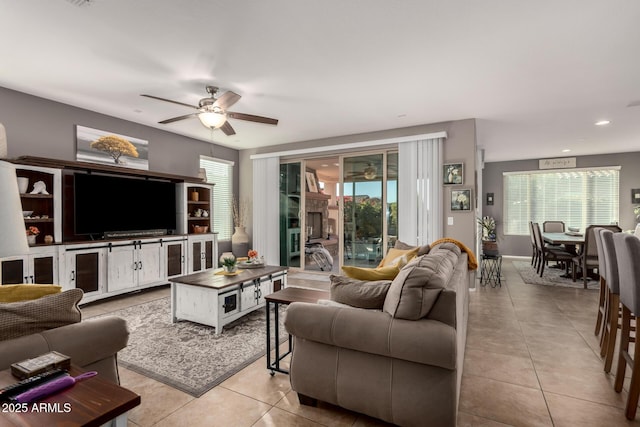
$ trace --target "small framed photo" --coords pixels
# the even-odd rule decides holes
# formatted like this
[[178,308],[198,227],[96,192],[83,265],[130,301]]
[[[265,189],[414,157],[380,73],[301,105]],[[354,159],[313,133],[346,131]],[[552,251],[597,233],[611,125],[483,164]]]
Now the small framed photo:
[[305,174],[308,188],[309,192],[317,193],[318,189],[314,173],[312,172],[306,172]]
[[486,205],[488,205],[489,206],[494,204],[494,193],[487,193],[486,196]]
[[450,163],[443,165],[443,184],[448,185],[453,185],[458,184],[460,185],[464,183],[463,170],[463,163]]
[[472,202],[471,195],[471,189],[451,189],[451,211],[471,211]]
[[631,192],[631,196],[632,200],[631,203],[638,204],[640,204],[640,189],[632,189]]

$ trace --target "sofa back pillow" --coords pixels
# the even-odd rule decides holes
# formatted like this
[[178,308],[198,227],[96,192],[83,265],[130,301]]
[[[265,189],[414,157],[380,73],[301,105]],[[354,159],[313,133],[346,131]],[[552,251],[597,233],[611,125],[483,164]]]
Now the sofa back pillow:
[[78,304],[83,296],[83,291],[79,289],[71,289],[61,293],[45,296],[32,300],[0,304],[0,341],[16,338],[56,328],[81,321],[81,314]]
[[417,320],[426,316],[434,305],[440,293],[447,285],[453,274],[461,252],[460,248],[454,244],[446,243],[431,251],[426,255],[416,258],[404,267],[392,282],[383,305],[383,311],[389,313],[392,317],[410,320]]
[[417,248],[418,249],[417,256],[421,256],[427,254],[430,250],[430,245],[428,244],[420,246],[413,246],[399,240],[396,240],[394,247],[395,249],[408,250]]
[[333,301],[355,307],[367,309],[382,309],[391,280],[379,280],[371,281],[359,280],[344,276],[330,275],[331,286],[330,290],[331,300]]

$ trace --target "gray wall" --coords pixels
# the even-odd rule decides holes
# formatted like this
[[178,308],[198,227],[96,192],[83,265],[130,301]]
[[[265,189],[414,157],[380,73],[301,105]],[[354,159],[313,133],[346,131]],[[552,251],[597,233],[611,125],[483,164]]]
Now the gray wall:
[[[135,137],[149,141],[149,167],[151,171],[190,176],[197,176],[199,167],[199,155],[205,155],[232,161],[238,163],[239,156],[237,150],[186,137],[150,127],[61,103],[0,87],[0,121],[6,128],[8,147],[8,157],[32,156],[71,161],[75,160],[76,143],[75,134],[75,125],[80,125]],[[234,183],[239,181],[238,168],[235,168]],[[226,245],[222,243],[219,250],[226,250]]]
[[[444,236],[459,240],[472,249],[475,248],[476,230],[475,211],[463,213],[451,212],[449,208],[451,188],[472,188],[475,196],[476,154],[476,124],[474,119],[463,120],[424,125],[353,135],[306,141],[251,150],[241,150],[240,155],[240,166],[241,180],[240,197],[247,200],[252,200],[253,193],[252,184],[252,166],[251,155],[309,148],[332,146],[342,144],[386,139],[446,131],[448,136],[444,143],[443,156],[445,162],[464,162],[464,183],[460,186],[444,188],[443,230]],[[446,219],[450,216],[454,218],[454,226],[448,226]],[[252,224],[252,218],[248,218],[248,224]],[[252,230],[248,227],[247,231],[251,236]]]
[[[500,252],[506,255],[531,256],[531,246],[529,236],[505,236],[500,225],[503,221],[503,172],[539,170],[538,159],[517,161],[485,163],[482,173],[483,177],[484,194],[479,199],[483,205],[483,215],[494,216],[498,225],[498,241]],[[635,229],[635,218],[633,214],[633,206],[631,202],[631,188],[640,188],[640,152],[589,156],[576,156],[576,168],[607,166],[621,166],[620,183],[620,225],[623,230]],[[493,206],[486,206],[486,192],[493,192],[495,198]]]

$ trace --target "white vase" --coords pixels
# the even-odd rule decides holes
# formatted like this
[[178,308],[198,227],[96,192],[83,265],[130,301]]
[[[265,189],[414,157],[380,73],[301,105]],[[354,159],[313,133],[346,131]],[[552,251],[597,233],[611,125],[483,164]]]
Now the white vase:
[[27,240],[29,245],[32,246],[36,244],[36,235],[27,235]]
[[232,250],[233,254],[237,257],[244,257],[248,256],[249,244],[249,237],[246,232],[245,227],[235,227],[235,231],[231,238],[232,244]]
[[17,180],[18,182],[18,186],[20,194],[24,194],[26,193],[28,189],[29,179],[25,177],[18,177]]

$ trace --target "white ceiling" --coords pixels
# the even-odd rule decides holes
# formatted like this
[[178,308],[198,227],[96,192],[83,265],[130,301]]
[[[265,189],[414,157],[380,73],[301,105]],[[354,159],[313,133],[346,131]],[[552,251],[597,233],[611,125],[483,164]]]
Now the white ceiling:
[[[485,161],[567,156],[640,150],[640,106],[628,107],[629,103],[640,103],[640,2],[633,0],[549,0],[527,1],[499,0],[348,0],[299,1],[147,0],[93,0],[89,6],[77,7],[69,0],[0,0],[0,86],[55,100],[176,133],[241,149],[468,118],[478,118],[478,145],[485,149]],[[189,108],[138,96],[144,93],[196,105],[209,83],[243,96],[231,110],[280,119],[277,126],[230,120],[237,133],[234,137],[207,130],[194,118],[163,126],[156,122],[192,112]],[[596,128],[594,121],[607,118],[612,124]]]

